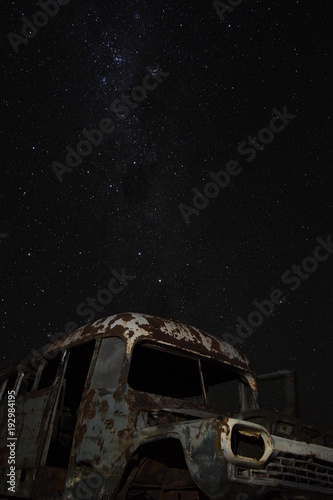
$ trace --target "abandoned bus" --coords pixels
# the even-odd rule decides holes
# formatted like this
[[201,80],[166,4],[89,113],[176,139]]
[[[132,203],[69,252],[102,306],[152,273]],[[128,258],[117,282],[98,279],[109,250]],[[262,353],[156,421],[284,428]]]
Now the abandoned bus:
[[0,372],[0,498],[62,499],[196,499],[200,498],[219,499],[261,498],[268,494],[269,498],[304,499],[333,498],[333,434],[305,426],[294,416],[260,409],[256,376],[245,357],[230,345],[196,328],[144,314],[124,313],[102,319],[81,328],[45,347],[41,355],[35,352],[16,365]]

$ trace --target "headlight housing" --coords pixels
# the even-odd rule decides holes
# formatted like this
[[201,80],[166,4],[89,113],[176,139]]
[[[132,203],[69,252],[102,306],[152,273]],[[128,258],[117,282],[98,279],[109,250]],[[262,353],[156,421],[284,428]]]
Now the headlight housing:
[[274,446],[273,441],[267,429],[257,424],[250,422],[229,418],[225,418],[221,423],[221,444],[223,453],[228,461],[236,465],[257,469],[263,467],[274,451]]

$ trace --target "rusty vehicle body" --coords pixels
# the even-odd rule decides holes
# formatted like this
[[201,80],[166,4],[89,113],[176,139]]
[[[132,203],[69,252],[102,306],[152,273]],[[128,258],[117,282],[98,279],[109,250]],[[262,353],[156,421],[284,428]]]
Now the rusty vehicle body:
[[[240,500],[247,498],[265,498],[304,499],[333,498],[333,434],[306,426],[292,414],[285,415],[259,408],[257,378],[247,359],[230,345],[196,328],[144,314],[126,313],[108,317],[82,327],[46,346],[41,355],[36,352],[22,362],[0,372],[0,498],[42,498],[89,499],[164,498],[190,500],[202,498]],[[7,395],[9,391],[16,391],[16,479],[15,494],[8,491],[8,475]]]

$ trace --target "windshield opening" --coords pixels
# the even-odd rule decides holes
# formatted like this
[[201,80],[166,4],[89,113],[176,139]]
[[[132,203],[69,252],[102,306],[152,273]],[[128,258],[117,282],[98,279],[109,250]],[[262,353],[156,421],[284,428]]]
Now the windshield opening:
[[136,345],[133,352],[128,381],[130,387],[138,391],[184,400],[196,404],[219,408],[230,411],[239,411],[241,407],[239,383],[248,384],[240,376],[240,374],[229,369],[221,362],[197,356],[156,345],[144,343]]

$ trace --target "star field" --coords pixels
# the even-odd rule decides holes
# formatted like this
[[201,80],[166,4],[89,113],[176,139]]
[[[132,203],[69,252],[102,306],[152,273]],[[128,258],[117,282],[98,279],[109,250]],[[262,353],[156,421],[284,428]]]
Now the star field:
[[[67,322],[82,324],[86,321],[75,312],[78,305],[107,286],[113,268],[137,277],[98,314],[96,318],[126,311],[143,312],[192,324],[220,337],[225,332],[235,332],[237,316],[247,317],[254,308],[253,302],[268,299],[272,289],[281,287],[281,274],[308,257],[316,246],[316,237],[326,238],[332,231],[332,84],[330,79],[332,10],[328,0],[316,4],[294,0],[271,2],[245,0],[221,21],[212,2],[195,1],[182,4],[169,1],[149,3],[145,1],[113,2],[71,0],[15,54],[6,33],[21,34],[23,14],[29,20],[39,8],[37,2],[7,2],[1,19],[3,68],[1,107],[2,144],[1,223],[0,229],[2,338],[0,364],[4,366],[47,342],[49,333],[63,331]],[[293,292],[238,348],[247,355],[258,373],[279,369],[294,368],[298,375],[301,411],[307,420],[330,424],[332,413],[332,283],[333,255]],[[243,170],[186,224],[178,206],[182,203],[193,207],[193,187],[202,192],[211,171],[218,172],[233,159]],[[51,163],[56,161],[65,164],[66,145],[74,149],[84,137],[82,131],[95,129],[104,118],[113,120],[115,131],[104,134],[102,142],[59,182]],[[275,108],[281,111],[285,105],[295,118],[249,162],[237,151],[240,143],[269,125]],[[110,108],[115,99],[131,94],[133,87],[141,86],[147,73],[152,83],[161,70],[169,75],[122,119]]]

